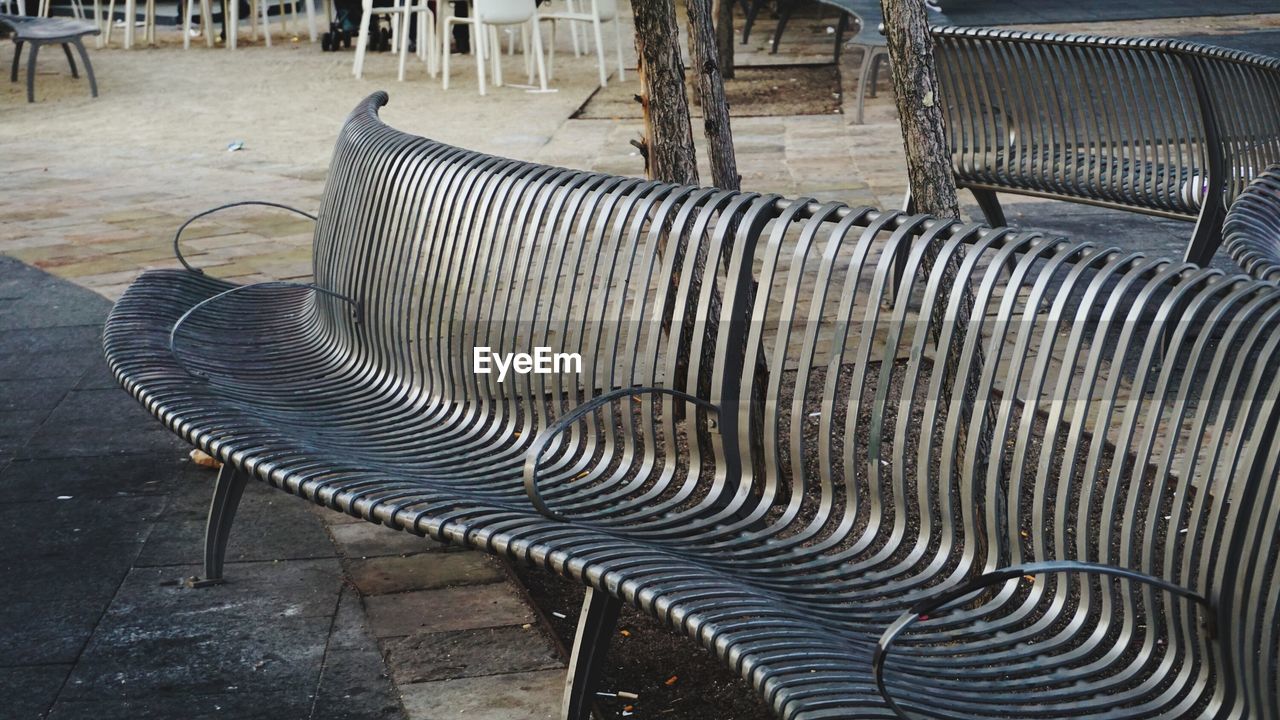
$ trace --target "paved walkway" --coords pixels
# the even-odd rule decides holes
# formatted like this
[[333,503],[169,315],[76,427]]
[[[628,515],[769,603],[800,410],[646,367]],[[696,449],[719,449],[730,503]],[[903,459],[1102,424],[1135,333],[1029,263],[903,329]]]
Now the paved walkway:
[[[95,53],[103,97],[95,101],[52,60],[41,71],[39,104],[26,105],[20,86],[0,85],[0,253],[21,261],[0,261],[0,585],[0,697],[18,698],[6,711],[16,717],[169,717],[549,718],[557,707],[564,669],[503,570],[488,559],[316,510],[286,495],[251,484],[232,537],[228,585],[196,591],[176,582],[195,572],[211,475],[184,461],[185,448],[117,389],[100,362],[96,331],[112,299],[145,268],[174,266],[168,246],[178,223],[199,210],[233,200],[261,197],[313,209],[318,203],[336,130],[351,106],[374,89],[391,90],[384,116],[393,126],[453,143],[517,158],[632,175],[644,172],[630,140],[640,134],[637,121],[568,119],[594,92],[595,64],[560,51],[554,94],[538,95],[507,86],[482,99],[474,91],[474,67],[462,59],[447,94],[414,65],[408,82],[396,83],[393,57],[371,54],[363,83],[349,77],[350,52],[324,53],[304,44],[182,52],[176,32],[163,30],[161,48]],[[853,125],[849,114],[734,119],[739,162],[748,189],[882,206],[897,206],[905,186],[900,135],[890,97],[885,93],[868,104],[867,125]],[[191,260],[215,275],[244,282],[309,277],[310,224],[270,211],[243,210],[194,225],[185,242]],[[1065,204],[1010,199],[1007,212],[1013,222],[1169,254],[1180,253],[1191,225]],[[830,55],[829,17],[793,20],[779,57],[765,54],[772,22],[765,18],[738,59],[744,64],[827,62]],[[1231,36],[1280,26],[1280,16],[1173,19],[1140,26],[1148,34]],[[852,100],[857,50],[845,53],[843,100]],[[1072,25],[1073,30],[1132,34],[1132,24]]]

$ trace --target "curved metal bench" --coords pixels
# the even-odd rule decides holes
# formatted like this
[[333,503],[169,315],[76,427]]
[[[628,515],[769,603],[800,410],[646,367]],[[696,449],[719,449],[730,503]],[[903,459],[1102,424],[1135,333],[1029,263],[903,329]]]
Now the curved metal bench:
[[940,26],[933,33],[957,185],[973,191],[991,226],[1006,225],[996,192],[1009,192],[1128,210],[1197,222],[1185,258],[1204,266],[1220,244],[1224,211],[1260,170],[1280,160],[1280,59],[1178,40],[1104,37]]
[[[239,288],[188,270],[148,272],[122,296],[105,328],[105,352],[120,382],[171,429],[226,463],[214,493],[206,574],[214,577],[240,489],[248,477],[376,523],[532,563],[590,586],[566,696],[566,716],[581,717],[620,602],[630,603],[701,644],[749,681],[782,718],[1018,715],[1073,717],[1106,707],[1113,717],[1276,717],[1277,440],[1280,435],[1280,290],[1273,285],[1056,239],[891,212],[617,178],[495,158],[400,133],[377,120],[382,93],[358,107],[342,130],[316,226],[314,284]],[[538,344],[582,353],[582,373],[507,378],[474,374],[473,347],[523,351]],[[941,296],[946,312],[921,313]],[[903,265],[900,288],[887,280]]]
[[1280,279],[1280,166],[1273,166],[1259,175],[1250,186],[1243,191],[1228,211],[1224,225],[1224,247],[1237,266],[1255,278],[1274,282]]

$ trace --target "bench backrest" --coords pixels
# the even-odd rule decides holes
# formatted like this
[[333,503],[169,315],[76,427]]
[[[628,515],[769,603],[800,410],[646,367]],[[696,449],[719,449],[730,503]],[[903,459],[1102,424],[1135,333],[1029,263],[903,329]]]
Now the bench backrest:
[[[1132,568],[1198,590],[1219,604],[1219,622],[1253,718],[1275,715],[1280,664],[1275,621],[1280,604],[1280,499],[1277,494],[1280,431],[1280,288],[1238,276],[1056,239],[885,213],[866,226],[853,218],[868,211],[798,201],[755,247],[738,247],[758,270],[739,403],[758,395],[759,420],[739,425],[739,445],[760,455],[743,466],[752,491],[738,494],[732,514],[751,532],[788,545],[851,578],[899,577],[882,589],[886,598],[923,598],[980,571],[1036,561],[1081,560]],[[1057,595],[1070,607],[1089,580],[1039,587],[1024,607]],[[1114,617],[1141,641],[1156,638],[1128,607]],[[1178,669],[1206,680],[1215,669],[1195,653]],[[891,282],[897,257],[908,259],[902,284]],[[1182,634],[1197,626],[1194,616],[1181,618]],[[1008,587],[1004,600],[1023,600]],[[939,254],[931,266],[925,249]]]
[[[883,585],[888,608],[840,608],[878,629],[902,604],[986,570],[1032,560],[1080,559],[1136,569],[1212,597],[1237,685],[1220,704],[1247,703],[1256,716],[1275,716],[1280,552],[1277,483],[1280,468],[1280,287],[1041,236],[830,204],[671,186],[494,158],[396,132],[376,119],[381,93],[353,113],[339,140],[316,232],[316,282],[364,304],[359,324],[341,301],[317,300],[344,355],[334,362],[366,369],[370,390],[430,413],[471,413],[477,438],[506,434],[515,458],[552,419],[609,389],[642,385],[681,390],[719,405],[715,418],[663,395],[605,407],[551,452],[547,498],[574,497],[566,515],[628,526],[630,534],[697,540],[742,531],[734,547],[795,548],[797,561],[840,578],[917,577]],[[482,342],[499,351],[525,351],[538,344],[583,354],[582,376],[477,377],[471,366],[472,347]],[[1179,670],[1212,685],[1206,651],[1188,654]],[[1126,607],[1114,620],[1141,640],[1154,637]],[[1057,592],[1069,604],[1082,596],[1066,583],[1037,590],[1031,604]],[[1165,620],[1185,633],[1196,618],[1171,611]]]
[[[636,385],[696,388],[699,375],[709,376],[716,368],[687,364],[686,357],[715,342],[714,327],[691,328],[713,314],[706,307],[724,289],[722,208],[745,205],[753,197],[542,166],[484,155],[402,133],[381,123],[376,113],[387,97],[378,93],[350,116],[337,143],[316,230],[314,252],[315,282],[364,304],[362,324],[351,321],[340,300],[320,299],[330,310],[328,326],[351,356],[345,361],[369,369],[370,386],[430,409],[469,406],[479,424],[527,441],[553,417],[606,389]],[[488,360],[489,374],[476,373],[477,348],[489,348],[487,356],[547,351],[580,356],[580,366],[567,357],[549,374],[511,372],[501,382],[496,360]]]
[[1000,188],[1064,198],[1081,199],[1173,217],[1197,218],[1206,207],[1220,214],[1257,173],[1280,158],[1280,59],[1176,40],[1102,37],[940,26],[933,31],[955,172],[961,185]]

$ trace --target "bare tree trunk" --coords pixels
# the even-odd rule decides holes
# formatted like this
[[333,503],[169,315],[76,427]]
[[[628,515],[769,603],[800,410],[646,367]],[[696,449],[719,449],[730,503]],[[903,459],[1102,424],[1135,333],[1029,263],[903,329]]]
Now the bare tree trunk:
[[715,29],[722,77],[733,80],[735,71],[735,34],[733,21],[735,0],[718,0]]
[[681,184],[698,184],[698,175],[691,123],[679,45],[679,32],[673,0],[642,0],[633,4],[638,70],[642,88],[641,101],[647,138],[640,145],[646,161],[646,173],[648,178]]
[[[917,211],[949,219],[960,219],[960,214],[941,104],[933,43],[923,0],[881,0],[895,96],[903,135],[910,188]],[[956,378],[966,327],[959,327],[956,339],[946,349],[942,367],[935,366],[935,372],[944,372],[944,386],[948,395],[956,382],[963,383],[964,413],[982,412],[976,456],[968,461],[981,467],[991,459],[992,424],[995,408],[994,397],[982,403],[976,396],[976,378]],[[966,284],[954,317],[963,326],[973,311],[975,300],[967,278],[958,278],[962,253],[954,253],[941,271],[941,292],[929,318],[935,341],[939,338],[948,295],[957,280]],[[922,272],[932,273],[938,259],[937,248],[931,246],[922,255]],[[980,345],[974,363],[980,368],[985,362]]]
[[927,16],[923,0],[881,0],[893,83],[906,152],[909,182],[913,198],[919,211],[946,218],[959,218],[959,210],[939,96],[939,86]]
[[[740,184],[730,123],[729,107],[725,94],[723,78],[716,45],[717,39],[712,17],[712,0],[686,0],[689,26],[690,57],[697,76],[698,101],[701,107],[713,186],[739,191]],[[722,5],[730,5],[731,0],[721,0]]]

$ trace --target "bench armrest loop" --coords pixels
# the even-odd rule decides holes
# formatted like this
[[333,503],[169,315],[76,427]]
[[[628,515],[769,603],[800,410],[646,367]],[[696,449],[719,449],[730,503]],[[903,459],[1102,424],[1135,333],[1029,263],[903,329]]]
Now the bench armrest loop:
[[[919,601],[889,625],[881,637],[874,652],[872,662],[874,679],[879,694],[899,719],[914,720],[894,700],[888,690],[884,677],[884,666],[891,647],[898,636],[910,626],[953,603],[989,586],[1026,576],[1065,573],[1108,575],[1147,584],[1172,594],[1193,600],[1211,611],[1212,603],[1201,594],[1166,580],[1130,569],[1098,563],[1068,560],[1057,560],[1031,563],[1000,568],[983,574],[930,598]],[[1206,612],[1205,616],[1209,637],[1216,637],[1216,629],[1212,612]]]
[[173,325],[169,334],[169,349],[171,354],[188,374],[197,377],[201,376],[188,368],[176,350],[176,342],[178,331],[187,320],[201,309],[228,296],[250,289],[269,287],[289,287],[304,288],[345,301],[352,306],[353,318],[358,325],[363,322],[363,303],[352,298],[312,283],[304,283],[289,281],[265,281],[256,283],[235,286],[198,302],[183,313]]
[[254,205],[272,207],[289,211],[307,217],[313,221],[317,221],[317,216],[302,210],[278,203],[267,201],[248,200],[230,203],[208,209],[197,214],[188,219],[178,228],[173,241],[173,249],[175,257],[185,269],[193,273],[203,275],[204,271],[193,266],[185,259],[180,247],[180,238],[185,229],[192,223],[201,218],[226,209],[242,206]]
[[668,395],[712,413],[719,413],[719,407],[708,400],[674,389],[659,387],[631,387],[614,390],[597,396],[577,407],[540,432],[526,452],[524,471],[524,484],[527,495],[535,508],[547,518],[560,522],[568,522],[568,518],[550,508],[545,502],[538,487],[540,465],[553,440],[586,416],[620,399],[643,395]]

